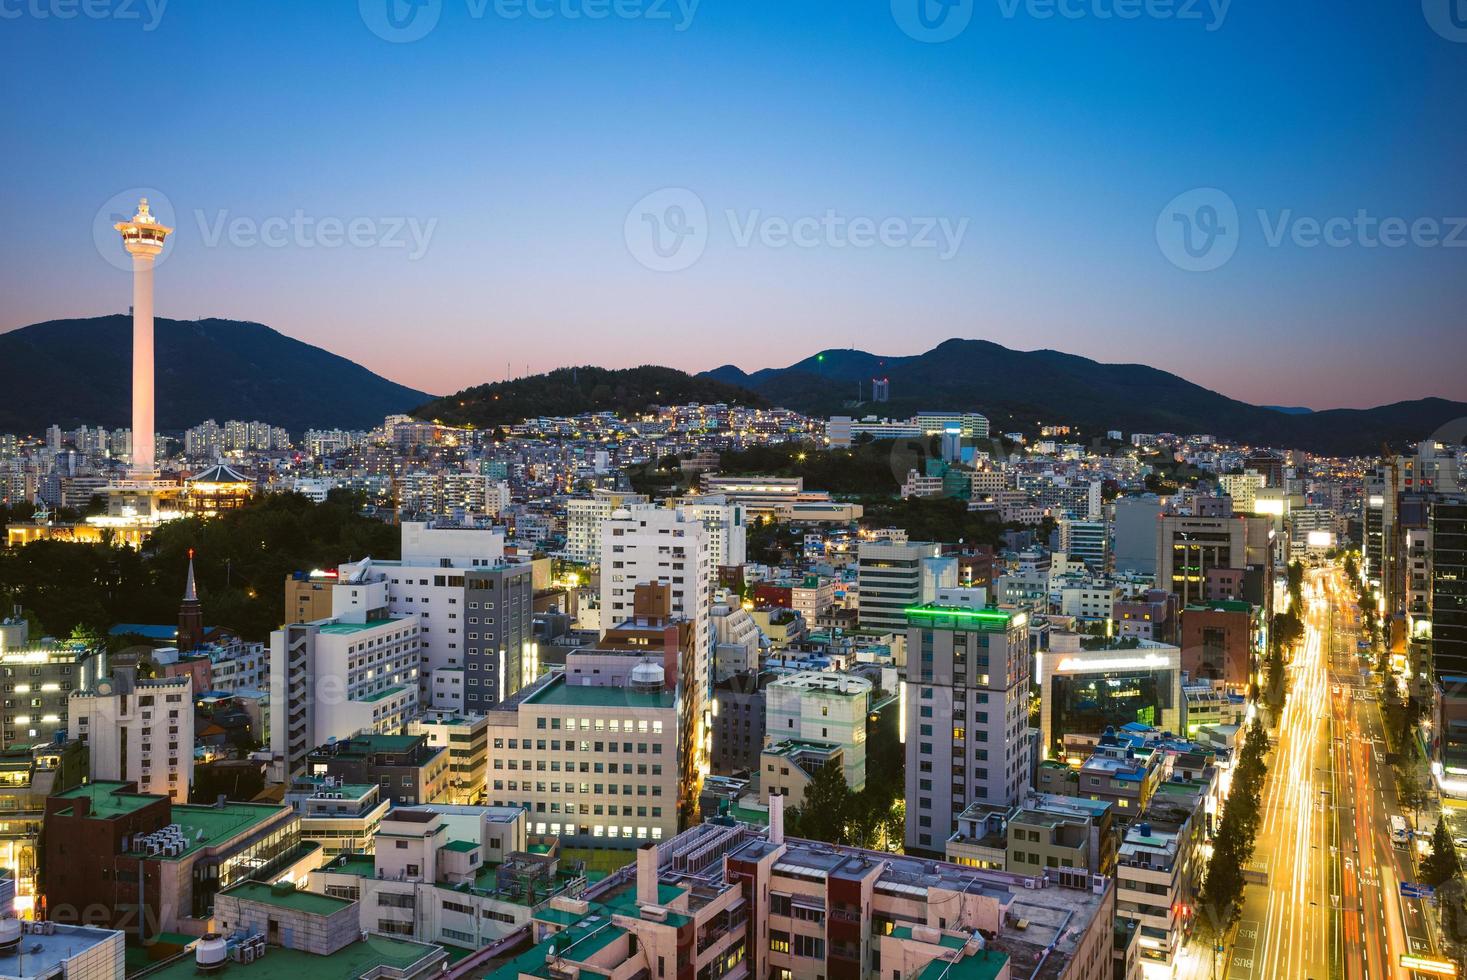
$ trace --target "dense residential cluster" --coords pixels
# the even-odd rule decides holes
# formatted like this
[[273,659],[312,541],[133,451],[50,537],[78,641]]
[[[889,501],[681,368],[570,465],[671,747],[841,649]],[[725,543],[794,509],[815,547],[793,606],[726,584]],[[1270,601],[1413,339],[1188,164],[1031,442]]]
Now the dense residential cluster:
[[[48,540],[147,548],[151,530],[182,515],[217,520],[281,494],[352,493],[364,520],[396,526],[392,555],[351,555],[285,576],[279,629],[258,638],[212,624],[189,565],[176,624],[114,623],[108,636],[51,639],[18,607],[0,628],[4,670],[5,858],[14,910],[110,962],[126,942],[178,950],[173,973],[216,956],[287,955],[303,966],[418,977],[462,961],[501,977],[697,969],[699,977],[924,975],[1119,977],[1179,975],[1205,932],[1196,918],[1234,772],[1254,720],[1276,718],[1269,661],[1290,657],[1298,567],[1360,552],[1358,586],[1381,642],[1368,648],[1408,695],[1441,793],[1467,782],[1451,659],[1463,513],[1455,453],[1432,442],[1380,463],[1319,458],[1159,433],[1070,442],[1064,429],[993,436],[981,414],[933,411],[905,421],[836,418],[823,425],[785,412],[692,404],[625,421],[611,416],[537,420],[489,433],[394,417],[372,432],[308,431],[299,442],[265,423],[207,422],[158,445],[157,477],[141,492],[123,480],[128,433],[87,429],[0,441],[13,549]],[[889,503],[808,487],[799,475],[729,471],[722,462],[755,444],[822,456],[888,444],[892,461]],[[986,540],[925,540],[886,507],[955,508],[987,529]],[[674,479],[648,488],[634,478],[650,468]]]

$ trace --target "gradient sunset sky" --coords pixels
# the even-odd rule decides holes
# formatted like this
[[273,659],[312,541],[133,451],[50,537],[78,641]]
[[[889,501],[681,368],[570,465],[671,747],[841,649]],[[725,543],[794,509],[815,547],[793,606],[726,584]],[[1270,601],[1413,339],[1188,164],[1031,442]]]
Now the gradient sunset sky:
[[[1159,1],[1173,16],[1110,17],[1129,0],[1060,0],[1073,16],[1045,16],[1054,0],[966,0],[949,15],[971,22],[946,42],[924,33],[899,0],[532,0],[453,0],[141,0],[95,0],[94,14],[62,19],[63,0],[0,0],[0,118],[8,150],[0,200],[10,224],[0,270],[0,331],[48,319],[126,311],[128,279],[93,242],[124,196],[148,187],[177,230],[157,280],[158,315],[256,320],[433,394],[567,364],[780,367],[826,347],[915,354],[951,337],[978,337],[1021,349],[1049,347],[1108,361],[1146,362],[1252,403],[1358,407],[1432,395],[1467,400],[1467,31],[1433,16],[1433,0],[1329,4]],[[915,228],[929,217],[967,226],[955,255],[914,247],[795,247],[737,240],[750,218],[786,221],[829,213]],[[1176,197],[1214,187],[1238,208],[1236,255],[1211,272],[1181,269],[1158,238],[1159,217]],[[687,269],[654,272],[627,234],[639,201],[667,187],[688,190],[707,210],[707,250]],[[274,246],[252,240],[248,228],[293,217],[360,221],[364,242],[330,247],[311,231]],[[1369,221],[1435,219],[1454,241],[1370,247],[1353,228],[1359,213]],[[1295,242],[1300,218],[1350,220],[1336,246]],[[428,233],[417,256],[410,228]]]

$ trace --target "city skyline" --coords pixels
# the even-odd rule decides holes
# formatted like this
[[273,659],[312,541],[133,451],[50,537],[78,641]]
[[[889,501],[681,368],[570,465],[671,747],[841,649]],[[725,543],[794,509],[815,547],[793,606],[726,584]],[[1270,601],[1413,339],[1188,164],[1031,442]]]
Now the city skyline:
[[[435,394],[566,365],[779,368],[825,348],[856,348],[891,356],[919,353],[952,336],[1154,366],[1250,403],[1362,408],[1425,396],[1467,399],[1458,226],[1467,197],[1449,178],[1462,149],[1461,109],[1447,96],[1467,79],[1467,48],[1416,9],[1337,11],[1326,25],[1303,13],[1198,5],[1198,18],[1051,16],[1024,2],[978,7],[952,39],[927,44],[887,6],[803,10],[647,3],[626,17],[516,16],[511,5],[424,4],[433,28],[414,41],[376,20],[372,3],[334,11],[271,6],[266,16],[134,5],[138,17],[41,16],[31,6],[6,22],[12,53],[0,75],[25,97],[5,110],[14,130],[49,134],[0,192],[10,212],[46,216],[0,275],[7,300],[0,331],[52,319],[126,311],[126,282],[113,249],[103,259],[87,242],[147,190],[173,228],[162,317],[251,319],[351,359],[391,379]],[[123,57],[150,57],[190,85],[158,79],[143,97],[110,84]],[[117,141],[143,141],[156,153],[117,153]],[[1389,336],[1381,358],[1361,352]],[[293,66],[262,77],[258,63]]]

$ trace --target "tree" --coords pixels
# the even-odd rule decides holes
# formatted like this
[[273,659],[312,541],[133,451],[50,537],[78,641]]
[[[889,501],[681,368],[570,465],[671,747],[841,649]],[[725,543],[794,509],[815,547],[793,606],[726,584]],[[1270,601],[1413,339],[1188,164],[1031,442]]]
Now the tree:
[[852,796],[845,778],[842,765],[829,764],[822,767],[815,775],[805,793],[804,807],[798,808],[796,820],[800,837],[835,844],[848,843],[847,823],[851,815]]
[[1454,843],[1444,820],[1439,818],[1433,833],[1430,852],[1420,867],[1420,878],[1426,883],[1433,886],[1439,886],[1456,877],[1461,872]]
[[1227,935],[1241,912],[1244,886],[1244,868],[1252,856],[1261,817],[1261,790],[1266,774],[1267,734],[1260,719],[1256,717],[1245,734],[1239,753],[1231,788],[1213,844],[1213,853],[1208,865],[1199,899],[1199,929],[1215,944]]

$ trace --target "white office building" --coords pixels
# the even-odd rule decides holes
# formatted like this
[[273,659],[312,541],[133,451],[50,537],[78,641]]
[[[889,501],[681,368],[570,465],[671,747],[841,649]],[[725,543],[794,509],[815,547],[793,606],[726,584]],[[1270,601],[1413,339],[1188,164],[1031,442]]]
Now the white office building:
[[765,729],[767,739],[780,740],[790,739],[829,743],[842,748],[844,777],[853,793],[864,789],[866,782],[866,727],[872,685],[869,680],[849,674],[830,672],[803,671],[772,680],[765,689],[766,718]]
[[187,803],[193,774],[194,724],[192,681],[188,676],[134,681],[130,672],[120,672],[114,680],[97,682],[91,690],[73,692],[70,698],[70,717],[77,738],[88,746],[91,780],[137,782],[139,792],[167,795],[176,803]]
[[308,752],[331,739],[344,739],[360,732],[394,734],[419,710],[420,628],[417,617],[392,618],[387,612],[388,580],[383,573],[364,563],[333,587],[333,617],[306,623],[292,624],[272,633],[269,683],[271,726],[272,778],[282,782],[300,768]]

